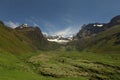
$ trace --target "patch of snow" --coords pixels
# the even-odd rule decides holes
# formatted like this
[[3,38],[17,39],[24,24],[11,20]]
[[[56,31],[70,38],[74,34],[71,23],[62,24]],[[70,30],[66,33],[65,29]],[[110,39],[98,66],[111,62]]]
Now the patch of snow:
[[96,26],[101,27],[103,26],[103,24],[99,24]]
[[92,26],[94,26],[97,27],[95,26],[99,27],[103,27],[103,24],[95,24]]
[[53,42],[61,43],[65,43],[69,42],[69,40],[65,40],[53,39],[47,39],[48,41]]

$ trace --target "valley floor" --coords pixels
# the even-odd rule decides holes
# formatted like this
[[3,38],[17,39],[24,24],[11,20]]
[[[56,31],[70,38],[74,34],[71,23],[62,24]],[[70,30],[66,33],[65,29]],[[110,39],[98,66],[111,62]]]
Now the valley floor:
[[120,80],[120,54],[116,53],[96,53],[86,52],[68,51],[40,51],[36,53],[31,54],[31,56],[28,56],[28,54],[24,55],[13,55],[13,54],[2,51],[0,51],[0,80]]

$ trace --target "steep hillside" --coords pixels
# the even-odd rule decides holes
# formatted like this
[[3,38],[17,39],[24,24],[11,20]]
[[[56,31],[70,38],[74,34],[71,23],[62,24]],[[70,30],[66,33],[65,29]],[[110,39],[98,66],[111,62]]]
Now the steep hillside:
[[23,43],[20,39],[15,36],[13,30],[12,29],[7,27],[1,22],[0,25],[0,50],[9,51],[7,52],[17,53],[28,52],[33,51],[32,47],[28,46],[28,44],[24,43],[23,45]]

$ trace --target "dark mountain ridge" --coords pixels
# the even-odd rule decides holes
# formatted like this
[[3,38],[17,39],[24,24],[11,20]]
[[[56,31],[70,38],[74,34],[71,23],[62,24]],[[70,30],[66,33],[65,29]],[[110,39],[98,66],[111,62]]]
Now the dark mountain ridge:
[[[1,30],[0,35],[1,39],[0,42],[1,49],[4,49],[8,51],[14,52],[14,51],[18,52],[27,51],[44,50],[48,50],[55,49],[59,47],[59,45],[53,42],[53,43],[48,41],[45,36],[44,37],[40,29],[40,28],[34,26],[30,26],[26,24],[23,24],[19,26],[14,29],[13,29],[9,27],[5,26],[3,22],[0,22],[0,26]],[[119,46],[120,40],[119,36],[120,32],[119,27],[120,29],[120,16],[117,16],[112,19],[111,19],[109,23],[92,23],[85,25],[82,26],[82,28],[74,38],[77,38],[77,41],[73,41],[72,43],[76,48],[80,50],[84,49],[89,46],[95,46],[100,43],[103,44],[102,41],[105,42],[103,41],[109,42],[110,40],[112,45],[108,45],[111,46]]]
[[85,25],[82,26],[81,30],[77,33],[76,37],[79,38],[88,38],[92,36],[96,36],[95,35],[104,31],[116,25],[119,25],[120,23],[120,15],[116,16],[115,17],[111,19],[109,23],[92,23]]

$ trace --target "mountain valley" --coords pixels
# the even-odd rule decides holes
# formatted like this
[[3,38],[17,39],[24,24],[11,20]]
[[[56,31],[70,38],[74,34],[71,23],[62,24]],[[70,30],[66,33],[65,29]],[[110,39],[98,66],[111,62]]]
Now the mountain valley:
[[[59,36],[44,36],[40,28],[35,26],[30,26],[26,24],[23,24],[15,28],[14,29],[7,26],[1,21],[0,22],[0,80],[120,80],[120,16],[115,16],[117,17],[112,18],[109,23],[92,23],[85,25],[83,25],[81,29],[75,36],[66,38]],[[65,40],[61,43],[62,42],[59,43],[60,40]],[[49,41],[52,40],[54,41]],[[63,42],[66,41],[68,42]]]

